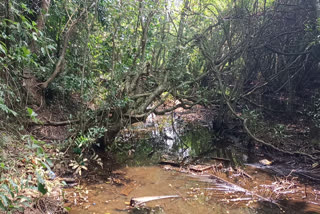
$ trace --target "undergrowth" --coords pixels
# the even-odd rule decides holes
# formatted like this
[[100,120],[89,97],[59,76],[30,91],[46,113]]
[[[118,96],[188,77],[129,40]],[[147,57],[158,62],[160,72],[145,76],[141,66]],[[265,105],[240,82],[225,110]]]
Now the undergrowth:
[[35,203],[37,201],[53,194],[57,195],[56,188],[60,186],[59,180],[54,180],[55,175],[51,169],[53,165],[52,161],[50,159],[50,155],[46,153],[46,146],[45,142],[36,139],[30,135],[23,135],[19,137],[5,130],[0,130],[0,154],[1,152],[0,161],[0,211],[3,211],[7,213],[13,213],[17,211],[21,212],[25,209],[28,208],[32,210]]

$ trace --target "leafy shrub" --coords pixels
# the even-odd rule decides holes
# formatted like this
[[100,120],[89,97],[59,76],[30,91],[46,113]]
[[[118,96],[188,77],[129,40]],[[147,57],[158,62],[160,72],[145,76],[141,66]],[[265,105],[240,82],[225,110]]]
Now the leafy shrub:
[[24,193],[26,189],[30,189],[31,187],[29,183],[31,181],[27,179],[21,179],[17,181],[15,181],[11,178],[8,179],[4,180],[0,180],[1,185],[0,186],[0,210],[2,210],[11,213],[9,212],[17,211],[17,210],[22,212],[24,207],[28,207],[31,205],[32,201],[30,197],[24,196]]
[[88,160],[93,161],[95,162],[103,168],[103,164],[101,160],[97,154],[93,151],[93,154],[89,157],[87,158],[85,157],[88,152],[92,147],[92,145],[96,143],[96,139],[102,137],[105,131],[105,129],[101,127],[91,127],[86,134],[82,135],[80,135],[73,141],[74,145],[73,151],[76,155],[72,161],[71,159],[69,166],[71,166],[74,171],[75,169],[75,174],[79,174],[80,175],[82,174],[82,170],[87,170]]
[[[0,210],[10,213],[16,211],[23,211],[24,208],[31,206],[34,201],[32,197],[38,197],[36,193],[39,192],[43,195],[49,193],[54,185],[50,180],[55,176],[51,169],[53,165],[49,157],[45,152],[43,146],[45,142],[37,140],[32,135],[26,135],[21,138],[26,144],[19,145],[21,152],[13,157],[9,156],[0,160],[0,170],[1,174],[0,181]],[[17,165],[24,166],[18,169]]]
[[3,112],[8,115],[10,115],[17,116],[17,112],[16,112],[11,109],[6,105],[5,100],[6,96],[13,97],[14,97],[14,93],[10,90],[9,90],[8,86],[0,82],[0,115],[2,111]]

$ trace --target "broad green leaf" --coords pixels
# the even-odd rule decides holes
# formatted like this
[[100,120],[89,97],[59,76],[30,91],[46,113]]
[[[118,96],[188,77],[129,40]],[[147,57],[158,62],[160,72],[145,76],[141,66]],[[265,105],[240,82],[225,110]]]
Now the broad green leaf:
[[50,166],[46,163],[42,161],[41,162],[42,167],[49,170],[50,172],[51,170]]
[[46,159],[47,164],[51,167],[53,167],[53,161],[52,163],[51,159],[47,158]]
[[14,181],[10,179],[9,181],[11,185],[14,189],[17,194],[19,191],[19,187],[18,186]]
[[5,44],[4,43],[0,41],[0,51],[5,54],[7,54],[7,49]]
[[45,188],[45,184],[41,184],[43,183],[38,182],[38,191],[40,192],[44,195],[49,191]]
[[10,188],[7,186],[9,185],[3,184],[2,183],[1,188],[5,190],[13,197],[14,197],[14,195]]
[[0,210],[7,211],[6,207],[4,205],[0,199],[0,207],[1,209]]
[[44,151],[42,147],[38,146],[37,149],[37,153],[36,151],[38,157],[39,156],[40,156],[44,154]]
[[29,49],[25,46],[24,45],[21,49],[23,52],[24,57],[28,57],[31,53],[30,49]]
[[50,50],[55,50],[56,49],[53,45],[49,45],[46,47]]
[[3,203],[4,207],[8,207],[10,202],[11,202],[9,198],[8,200],[8,197],[0,193],[0,198],[1,200],[0,201]]

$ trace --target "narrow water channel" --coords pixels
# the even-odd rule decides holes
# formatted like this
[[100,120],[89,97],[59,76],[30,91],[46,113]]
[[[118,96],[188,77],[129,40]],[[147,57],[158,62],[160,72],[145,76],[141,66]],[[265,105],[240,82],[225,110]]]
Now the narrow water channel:
[[[275,173],[282,169],[275,166],[267,166],[259,163],[259,157],[253,155],[237,146],[226,143],[218,143],[208,128],[197,126],[191,127],[172,117],[167,116],[160,121],[149,120],[144,124],[137,124],[122,133],[122,137],[118,141],[119,152],[118,161],[122,164],[120,168],[114,171],[111,176],[102,181],[95,183],[87,183],[77,188],[68,190],[73,196],[69,197],[71,209],[70,213],[90,213],[100,214],[127,213],[196,214],[253,213],[293,213],[320,213],[320,187],[301,182],[299,178],[291,175],[292,170],[283,168],[283,176]],[[177,197],[151,201],[133,207],[129,206],[132,198],[159,196],[173,196]],[[179,168],[169,163],[183,163]]]

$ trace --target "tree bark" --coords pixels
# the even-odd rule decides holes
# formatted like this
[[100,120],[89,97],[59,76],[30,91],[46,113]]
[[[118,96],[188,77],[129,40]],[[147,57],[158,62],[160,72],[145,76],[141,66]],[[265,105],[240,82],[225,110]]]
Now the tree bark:
[[[41,5],[41,9],[37,19],[37,27],[38,31],[43,31],[43,30],[45,26],[45,18],[49,10],[51,0],[42,0]],[[37,54],[38,50],[38,49],[34,40],[33,39],[30,45],[30,48],[32,53]],[[39,33],[38,34],[39,36]]]
[[62,50],[57,63],[56,64],[54,72],[52,74],[45,82],[41,83],[41,87],[42,89],[46,89],[48,86],[56,77],[63,69],[64,61],[70,37],[70,35],[72,31],[73,28],[70,28],[67,32],[65,36]]
[[185,23],[186,15],[186,11],[189,7],[189,0],[185,0],[184,3],[184,4],[181,14],[179,25],[177,39],[177,45],[182,44],[182,40],[183,34]]
[[51,1],[52,0],[42,0],[41,10],[38,18],[37,23],[38,30],[43,30],[45,26],[45,17],[47,14],[48,13]]
[[[44,103],[44,100],[41,88],[38,87],[38,82],[36,78],[32,73],[29,67],[23,70],[23,77],[24,77],[23,81],[23,85],[25,88],[28,95],[28,99],[29,97],[31,98],[29,102],[29,103],[34,104],[41,107]],[[37,30],[42,32],[45,26],[45,17],[49,10],[50,4],[50,0],[42,0],[41,5],[41,10],[39,16],[38,14],[37,23]],[[29,47],[31,51],[32,54],[37,54],[38,50],[38,49],[34,40],[32,40]]]

